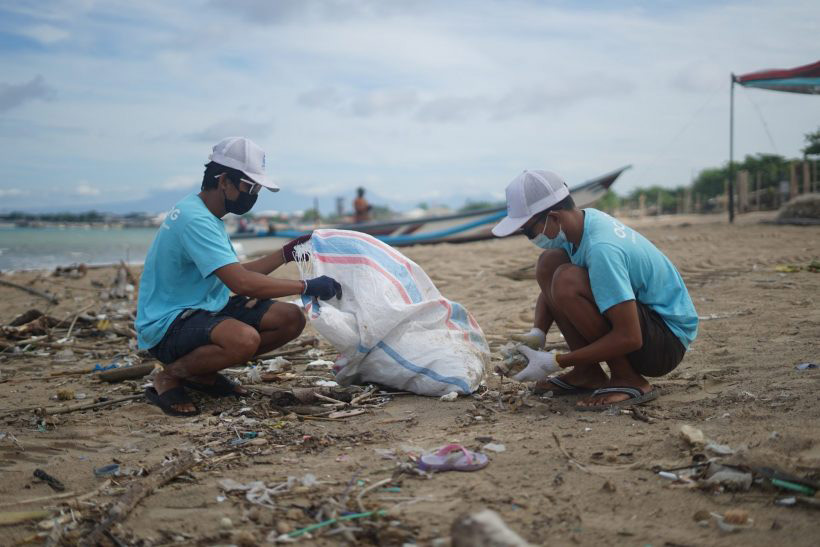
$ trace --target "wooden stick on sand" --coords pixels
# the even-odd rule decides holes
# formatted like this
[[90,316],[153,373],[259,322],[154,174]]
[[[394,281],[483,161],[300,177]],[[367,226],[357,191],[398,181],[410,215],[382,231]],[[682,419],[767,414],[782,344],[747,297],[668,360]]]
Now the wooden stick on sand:
[[161,487],[179,475],[187,471],[197,463],[196,453],[188,452],[172,463],[166,466],[159,466],[153,469],[146,479],[132,483],[125,491],[110,507],[107,515],[99,525],[78,544],[82,547],[92,547],[98,544],[107,531],[115,524],[125,519],[137,504],[155,490]]
[[20,290],[42,298],[46,300],[55,305],[57,305],[59,302],[57,298],[41,291],[12,282],[6,280],[0,279],[0,285],[6,286]]

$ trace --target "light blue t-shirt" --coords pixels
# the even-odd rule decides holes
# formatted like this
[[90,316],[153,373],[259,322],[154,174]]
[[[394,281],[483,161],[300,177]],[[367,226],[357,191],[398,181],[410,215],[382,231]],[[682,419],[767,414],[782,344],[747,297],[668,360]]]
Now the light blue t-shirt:
[[572,263],[587,269],[594,298],[601,313],[622,302],[633,300],[643,303],[659,314],[669,328],[679,339],[685,348],[696,338],[698,323],[698,316],[683,280],[671,261],[646,238],[609,215],[596,209],[588,208],[585,212],[583,235],[577,250],[568,254]]
[[185,309],[221,310],[228,302],[230,291],[213,272],[218,268],[238,261],[222,221],[210,212],[197,194],[191,194],[175,205],[165,218],[148,252],[141,278],[137,309],[136,328],[139,348],[148,349],[159,343],[176,317]]

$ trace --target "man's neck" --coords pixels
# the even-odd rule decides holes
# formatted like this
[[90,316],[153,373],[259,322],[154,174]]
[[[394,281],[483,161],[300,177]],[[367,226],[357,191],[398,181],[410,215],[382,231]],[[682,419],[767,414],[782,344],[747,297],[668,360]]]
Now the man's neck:
[[224,196],[220,193],[218,189],[212,189],[210,190],[203,190],[199,192],[198,196],[213,215],[220,219],[228,213],[225,209]]
[[577,248],[580,244],[583,236],[585,212],[580,209],[573,209],[564,212],[562,220],[562,228],[568,240]]

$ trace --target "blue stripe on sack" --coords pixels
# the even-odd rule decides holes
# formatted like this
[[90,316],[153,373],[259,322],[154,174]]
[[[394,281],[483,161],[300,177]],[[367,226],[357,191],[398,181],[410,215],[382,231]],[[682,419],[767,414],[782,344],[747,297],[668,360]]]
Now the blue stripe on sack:
[[412,363],[404,358],[392,348],[383,342],[379,342],[376,347],[380,348],[399,364],[403,367],[415,373],[426,376],[438,382],[453,385],[462,389],[463,393],[467,394],[471,393],[468,384],[460,378],[443,376],[431,370]]
[[468,330],[471,330],[471,326],[468,321],[467,317],[467,313],[465,309],[459,304],[455,302],[450,301],[452,311],[450,316],[451,320]]
[[415,282],[407,268],[384,251],[368,242],[357,238],[345,236],[337,236],[321,237],[317,236],[312,239],[314,248],[319,253],[327,255],[358,255],[368,257],[376,262],[398,281],[404,288],[413,303],[421,302],[422,296]]

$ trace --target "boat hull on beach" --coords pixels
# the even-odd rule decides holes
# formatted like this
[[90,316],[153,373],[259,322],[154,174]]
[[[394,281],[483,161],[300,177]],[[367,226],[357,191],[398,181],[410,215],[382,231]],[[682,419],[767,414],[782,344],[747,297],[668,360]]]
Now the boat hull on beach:
[[[442,216],[437,216],[382,222],[371,222],[359,224],[342,224],[319,227],[359,231],[373,236],[392,246],[398,247],[422,244],[447,243],[462,243],[493,238],[491,228],[506,215],[506,207],[498,207]],[[234,244],[239,246],[243,254],[253,254],[280,247],[290,240],[310,232],[314,228],[296,227],[261,233],[238,233],[231,236]],[[630,166],[626,166],[583,183],[569,189],[577,207],[585,207],[591,205],[606,193],[616,180]]]

